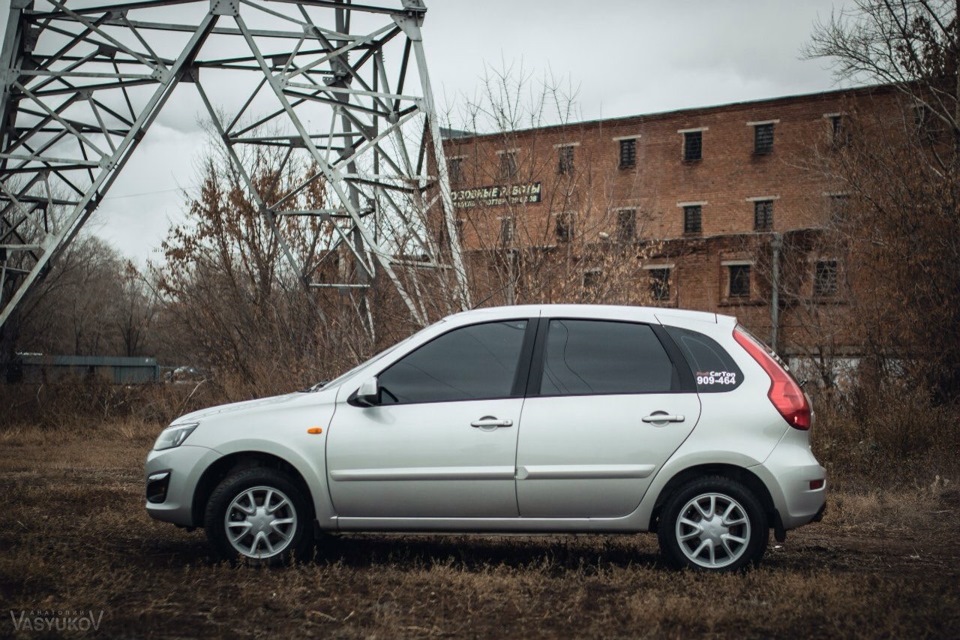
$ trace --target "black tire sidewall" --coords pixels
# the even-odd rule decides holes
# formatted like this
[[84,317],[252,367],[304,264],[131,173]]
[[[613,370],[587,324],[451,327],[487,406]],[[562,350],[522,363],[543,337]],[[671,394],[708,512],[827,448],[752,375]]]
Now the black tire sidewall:
[[[206,535],[221,559],[234,562],[243,561],[251,564],[275,566],[289,563],[293,559],[306,559],[312,547],[312,532],[313,510],[302,489],[283,472],[269,468],[253,467],[236,471],[228,475],[216,488],[211,495],[206,505],[204,523]],[[227,509],[232,501],[242,492],[255,486],[265,486],[274,488],[284,493],[293,504],[297,517],[297,524],[293,539],[284,551],[272,557],[263,559],[253,559],[242,555],[228,540],[224,523]]]
[[[738,481],[722,476],[712,476],[691,481],[681,487],[669,497],[665,505],[658,526],[658,535],[660,547],[666,561],[675,568],[687,568],[699,571],[712,572],[724,572],[737,571],[759,563],[766,550],[769,536],[768,519],[759,501],[752,491]],[[676,537],[676,524],[681,510],[692,498],[705,493],[716,493],[725,495],[737,501],[744,508],[750,523],[751,532],[745,553],[733,563],[723,567],[712,569],[695,564],[684,554]]]

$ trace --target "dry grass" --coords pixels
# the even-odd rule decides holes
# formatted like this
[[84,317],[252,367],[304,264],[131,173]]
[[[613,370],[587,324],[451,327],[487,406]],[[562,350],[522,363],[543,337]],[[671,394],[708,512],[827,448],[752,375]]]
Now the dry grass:
[[[834,493],[826,521],[792,533],[786,545],[771,547],[763,568],[746,574],[715,576],[670,572],[660,565],[654,536],[477,537],[451,536],[353,536],[325,539],[315,562],[274,571],[211,564],[204,536],[150,520],[142,507],[142,460],[159,428],[152,424],[129,420],[79,429],[18,426],[0,432],[0,594],[2,598],[0,636],[16,635],[9,611],[105,611],[98,634],[109,637],[234,637],[303,636],[384,638],[438,636],[497,637],[881,637],[956,637],[960,628],[960,552],[954,540],[960,506],[960,491],[942,480],[897,493]],[[39,637],[23,630],[21,637]]]

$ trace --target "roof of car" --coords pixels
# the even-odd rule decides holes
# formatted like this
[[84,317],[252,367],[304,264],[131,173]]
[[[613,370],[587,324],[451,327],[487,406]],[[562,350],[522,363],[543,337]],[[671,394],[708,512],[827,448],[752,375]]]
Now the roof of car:
[[548,317],[592,317],[606,319],[626,319],[657,322],[665,318],[675,317],[679,319],[715,323],[723,323],[736,322],[734,318],[713,313],[670,308],[615,305],[569,304],[542,304],[538,305],[516,305],[478,308],[449,316],[450,320],[466,320],[482,316],[494,319],[526,318],[543,316]]

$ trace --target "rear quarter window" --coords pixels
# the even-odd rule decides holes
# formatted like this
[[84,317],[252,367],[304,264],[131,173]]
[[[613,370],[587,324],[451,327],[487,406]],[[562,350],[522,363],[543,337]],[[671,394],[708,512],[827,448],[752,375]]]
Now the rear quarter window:
[[715,340],[701,333],[675,327],[664,327],[668,333],[680,349],[694,376],[699,393],[713,393],[730,391],[739,387],[743,379],[743,374],[731,356]]

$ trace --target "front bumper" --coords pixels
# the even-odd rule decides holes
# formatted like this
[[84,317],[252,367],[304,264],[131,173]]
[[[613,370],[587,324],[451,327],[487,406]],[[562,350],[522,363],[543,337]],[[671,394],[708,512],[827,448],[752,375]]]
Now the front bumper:
[[145,468],[147,495],[146,508],[149,515],[155,519],[188,527],[200,525],[193,520],[192,509],[195,490],[202,474],[220,455],[217,451],[208,448],[184,444],[177,447],[161,451],[151,451],[147,457]]

